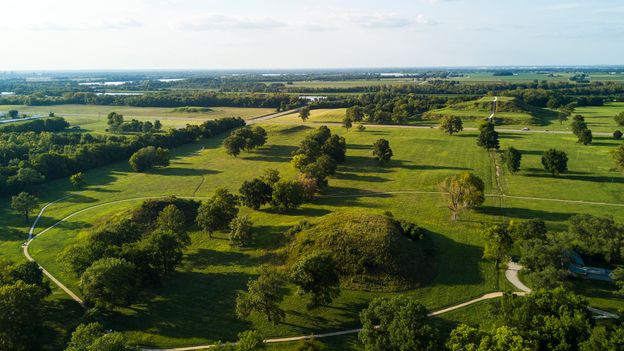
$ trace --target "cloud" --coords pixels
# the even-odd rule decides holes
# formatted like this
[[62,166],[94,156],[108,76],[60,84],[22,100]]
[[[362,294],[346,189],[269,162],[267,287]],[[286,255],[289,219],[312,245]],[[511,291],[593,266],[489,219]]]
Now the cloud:
[[182,30],[198,31],[221,30],[252,30],[271,29],[283,27],[287,25],[286,23],[270,18],[252,18],[232,16],[214,14],[200,17],[175,24],[175,27]]
[[378,13],[376,14],[361,14],[348,16],[348,20],[352,23],[364,28],[376,29],[381,28],[399,28],[412,27],[420,25],[435,25],[437,22],[427,19],[424,15],[406,16],[399,16],[395,14],[384,14]]

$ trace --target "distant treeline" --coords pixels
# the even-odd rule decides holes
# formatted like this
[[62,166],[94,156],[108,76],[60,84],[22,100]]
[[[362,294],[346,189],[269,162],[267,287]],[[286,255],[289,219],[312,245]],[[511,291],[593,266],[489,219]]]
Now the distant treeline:
[[148,133],[128,136],[108,135],[97,135],[85,133],[47,132],[0,133],[0,193],[4,195],[13,194],[25,190],[34,185],[49,180],[67,177],[75,173],[121,161],[126,160],[136,151],[147,146],[171,148],[194,142],[200,138],[208,138],[245,125],[245,121],[240,118],[224,118],[205,122],[201,125],[190,126],[180,129],[172,129],[165,133],[156,134]]
[[0,98],[0,105],[17,104],[35,106],[41,106],[63,104],[117,105],[122,106],[153,107],[169,107],[174,108],[188,106],[213,107],[219,106],[232,107],[245,107],[287,109],[301,106],[305,103],[296,96],[281,94],[223,94],[212,92],[170,92],[150,93],[142,95],[100,95],[93,93],[78,92],[76,93],[66,93],[61,96],[47,96],[39,93],[25,96],[6,96]]

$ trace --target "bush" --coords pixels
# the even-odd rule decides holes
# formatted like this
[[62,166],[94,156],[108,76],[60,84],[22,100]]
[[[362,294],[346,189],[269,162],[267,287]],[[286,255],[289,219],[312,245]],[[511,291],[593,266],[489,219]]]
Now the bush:
[[620,140],[622,138],[623,134],[620,130],[617,130],[613,132],[613,138],[616,140]]

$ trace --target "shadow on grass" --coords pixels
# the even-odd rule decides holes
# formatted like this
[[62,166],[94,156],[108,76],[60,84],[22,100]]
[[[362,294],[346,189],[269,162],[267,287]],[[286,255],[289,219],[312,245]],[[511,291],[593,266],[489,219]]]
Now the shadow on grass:
[[504,216],[528,220],[529,219],[542,219],[546,221],[559,222],[566,222],[574,213],[554,212],[523,208],[502,208],[494,206],[485,206],[480,208],[479,207],[479,212],[485,214],[495,216]]
[[316,217],[325,215],[330,213],[332,211],[324,209],[307,207],[301,207],[301,208],[285,211],[281,211],[275,208],[263,208],[258,211],[270,214],[275,214],[285,216],[303,216]]
[[304,125],[298,125],[296,126],[295,126],[278,131],[278,134],[286,135],[299,133],[301,132],[308,131],[314,129],[314,128]]
[[[0,234],[0,242],[3,241],[14,241],[25,240],[28,236],[27,232],[11,228],[7,228],[5,227]],[[23,223],[26,224],[26,222]]]
[[562,180],[566,180],[583,181],[599,183],[609,183],[624,184],[624,177],[620,176],[615,176],[611,177],[607,176],[578,175],[566,173],[554,177],[548,173],[530,173],[523,175],[528,177],[543,178],[553,178]]
[[250,267],[257,266],[261,264],[262,259],[248,255],[244,253],[231,251],[218,251],[207,249],[200,249],[196,252],[186,255],[184,265],[186,269],[202,269],[214,266],[246,266]]
[[334,177],[334,178],[344,180],[358,181],[375,182],[385,182],[389,181],[389,179],[377,176],[369,175],[364,175],[356,173],[344,173],[340,172],[342,173],[337,173]]
[[426,240],[431,240],[431,244],[424,246],[429,247],[433,250],[432,255],[437,262],[435,276],[426,286],[447,285],[445,286],[464,285],[472,285],[481,284],[485,281],[479,264],[484,250],[478,246],[458,242],[436,232],[428,231]]
[[[215,340],[236,340],[238,332],[252,328],[252,323],[237,318],[235,312],[237,292],[246,289],[247,282],[253,276],[237,272],[233,273],[216,273],[176,272],[165,281],[163,286],[151,292],[155,295],[151,299],[134,304],[129,308],[110,312],[105,319],[118,330],[141,331],[158,336],[179,339],[194,338]],[[157,346],[148,342],[145,346]]]
[[292,154],[297,148],[296,146],[284,145],[271,145],[259,149],[253,153],[248,154],[244,154],[241,158],[245,160],[255,161],[276,162],[288,162],[292,159]]
[[157,170],[153,172],[155,174],[169,176],[197,176],[212,175],[216,174],[221,173],[220,171],[204,169],[183,168],[175,167],[170,167],[166,168],[162,168]]

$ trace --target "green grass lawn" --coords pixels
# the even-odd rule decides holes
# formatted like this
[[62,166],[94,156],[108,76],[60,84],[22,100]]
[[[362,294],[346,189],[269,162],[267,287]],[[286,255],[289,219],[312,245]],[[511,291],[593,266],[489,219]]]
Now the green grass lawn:
[[[346,114],[346,109],[314,109],[310,111],[310,116],[306,123],[341,123]],[[279,117],[273,120],[276,122],[298,123],[302,122],[298,112]]]
[[[330,179],[330,188],[314,201],[285,215],[266,209],[255,211],[244,209],[254,222],[257,240],[250,249],[232,249],[222,233],[212,240],[200,232],[192,233],[192,241],[181,267],[167,278],[163,286],[149,291],[134,305],[112,312],[107,318],[107,327],[123,331],[134,341],[147,346],[172,347],[209,343],[219,340],[234,340],[240,330],[258,329],[264,337],[290,336],[357,327],[360,310],[375,296],[392,295],[346,290],[332,305],[309,311],[305,309],[306,302],[289,286],[282,306],[288,313],[284,323],[274,326],[257,314],[246,320],[238,320],[234,314],[235,293],[245,288],[248,279],[257,275],[259,264],[272,262],[272,253],[282,244],[282,232],[303,219],[317,217],[342,209],[359,209],[374,213],[393,212],[396,217],[416,222],[430,231],[426,239],[435,249],[437,270],[435,276],[426,286],[404,293],[416,298],[432,310],[462,302],[485,293],[510,288],[492,263],[482,261],[482,244],[479,234],[483,224],[502,219],[544,218],[552,230],[564,230],[569,217],[577,213],[589,213],[624,218],[624,208],[528,200],[488,198],[481,211],[463,214],[458,222],[449,222],[450,215],[439,194],[381,194],[408,190],[437,191],[437,185],[444,177],[464,171],[474,172],[485,181],[487,193],[497,193],[491,155],[475,146],[476,132],[464,132],[450,138],[437,130],[420,129],[368,128],[365,132],[347,131],[333,126],[332,132],[343,134],[348,142],[348,161],[339,167],[337,175]],[[127,163],[119,163],[86,172],[87,190],[74,192],[66,180],[52,181],[39,188],[38,193],[43,202],[55,200],[70,192],[73,196],[49,207],[37,228],[43,228],[80,209],[116,200],[150,196],[210,196],[218,186],[236,191],[243,181],[259,176],[266,168],[277,168],[285,178],[296,178],[296,172],[289,163],[291,153],[310,128],[305,126],[266,125],[270,140],[264,148],[235,158],[227,155],[221,145],[222,137],[198,142],[174,150],[170,167],[143,174],[131,172]],[[512,145],[525,152],[522,171],[514,176],[503,173],[503,188],[508,195],[554,197],[575,200],[622,202],[622,175],[608,171],[611,161],[606,152],[615,145],[609,141],[591,146],[581,146],[566,135],[504,134],[501,140],[502,148]],[[139,201],[129,201],[94,208],[77,215],[33,241],[30,251],[37,261],[71,288],[76,290],[76,279],[56,259],[63,247],[80,239],[80,232],[113,214],[130,210]],[[20,245],[26,235],[27,224],[11,212],[5,202],[0,207],[0,224],[4,230],[0,237],[1,256],[21,260]],[[570,152],[570,174],[554,178],[540,172],[539,157],[544,149],[554,145]],[[394,151],[394,158],[387,167],[379,167],[371,157],[372,145],[379,137],[388,139]],[[443,316],[450,322],[488,319],[478,306]],[[354,344],[354,338],[335,340],[337,347]],[[610,299],[611,304],[622,305],[621,300]]]
[[158,118],[165,128],[183,127],[187,124],[201,124],[204,120],[228,117],[240,117],[244,119],[248,119],[272,113],[275,109],[264,108],[213,107],[207,112],[185,112],[177,111],[173,108],[141,107],[94,105],[63,105],[41,106],[0,105],[0,112],[5,112],[12,109],[18,110],[20,114],[25,113],[29,115],[38,114],[46,116],[52,111],[57,116],[64,117],[70,124],[79,126],[88,131],[104,132],[107,127],[107,114],[114,111],[123,115],[126,120],[135,119],[143,121],[153,121]]

